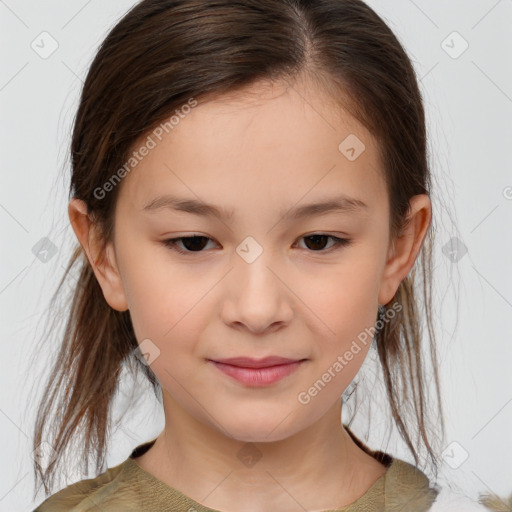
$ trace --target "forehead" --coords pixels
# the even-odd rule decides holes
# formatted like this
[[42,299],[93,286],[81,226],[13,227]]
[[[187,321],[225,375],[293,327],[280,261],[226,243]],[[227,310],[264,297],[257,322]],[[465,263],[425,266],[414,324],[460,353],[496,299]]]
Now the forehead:
[[305,83],[261,82],[243,90],[219,97],[203,98],[194,106],[180,114],[178,123],[156,135],[154,131],[144,135],[134,147],[134,151],[151,137],[153,147],[124,179],[122,197],[129,198],[132,205],[140,209],[152,198],[164,192],[179,192],[210,202],[229,203],[236,207],[244,197],[246,203],[281,199],[286,204],[295,203],[303,196],[317,192],[324,195],[333,189],[349,195],[370,197],[383,191],[384,184],[376,141],[364,127],[321,89]]

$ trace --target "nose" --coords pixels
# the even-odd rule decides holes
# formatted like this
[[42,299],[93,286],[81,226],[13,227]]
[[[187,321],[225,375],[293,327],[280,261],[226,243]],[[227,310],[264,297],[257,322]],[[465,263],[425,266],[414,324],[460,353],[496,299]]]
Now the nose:
[[222,310],[223,321],[232,327],[239,329],[245,329],[254,334],[262,334],[275,331],[290,323],[293,316],[292,300],[294,296],[287,284],[284,274],[267,256],[264,250],[255,261],[249,262],[240,257],[235,257],[235,266],[228,276],[229,283]]

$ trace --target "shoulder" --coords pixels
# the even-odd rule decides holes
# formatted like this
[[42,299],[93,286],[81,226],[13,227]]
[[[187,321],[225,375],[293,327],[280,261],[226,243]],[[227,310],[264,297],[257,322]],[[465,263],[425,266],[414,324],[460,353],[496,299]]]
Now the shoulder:
[[438,482],[432,483],[424,473],[415,466],[400,459],[393,459],[393,463],[388,470],[385,481],[386,510],[407,510],[437,512],[488,512],[488,509],[481,504],[472,500],[469,496],[465,496],[462,492],[453,490],[449,484],[445,482],[442,484]]
[[128,466],[128,460],[107,470],[95,478],[82,480],[68,486],[49,497],[36,508],[33,512],[92,512],[100,509],[104,512],[111,512],[121,510],[126,512],[140,510],[138,488],[135,484],[132,473],[126,470]]
[[422,471],[413,465],[403,460],[397,458],[393,458],[392,462],[384,476],[384,489],[386,509],[391,511],[400,510],[429,511],[437,498],[439,490],[437,486],[431,484],[430,480]]

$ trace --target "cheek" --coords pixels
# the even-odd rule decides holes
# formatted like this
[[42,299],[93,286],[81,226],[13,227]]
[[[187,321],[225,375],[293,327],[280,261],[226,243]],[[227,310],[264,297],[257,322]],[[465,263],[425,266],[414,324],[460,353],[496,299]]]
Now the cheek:
[[364,257],[355,257],[340,264],[327,267],[321,272],[311,276],[303,282],[302,295],[307,306],[329,327],[328,332],[338,340],[340,335],[356,328],[364,329],[374,324],[380,283],[379,278],[380,269],[376,261]]
[[142,265],[134,266],[126,276],[127,287],[127,298],[135,334],[139,344],[149,339],[156,348],[149,344],[159,356],[151,364],[151,368],[164,387],[180,392],[174,379],[187,381],[191,385],[200,375],[189,375],[191,358],[201,358],[207,355],[200,343],[202,333],[207,330],[215,304],[211,302],[211,293],[220,280],[218,276],[209,274],[198,280],[197,272],[183,272],[183,269],[166,261],[158,263],[154,258]]
[[133,326],[139,342],[147,338],[154,339],[159,346],[169,344],[169,339],[179,337],[175,334],[181,332],[188,324],[189,315],[193,313],[205,291],[205,285],[188,278],[178,271],[179,267],[165,259],[165,253],[150,246],[146,251],[139,250],[136,257],[127,257],[124,261],[123,284]]
[[346,387],[355,376],[363,363],[372,342],[376,318],[379,267],[369,259],[359,258],[346,265],[340,265],[336,270],[330,269],[328,278],[319,281],[317,276],[309,289],[315,291],[309,293],[306,303],[319,319],[318,324],[321,330],[318,334],[314,355],[320,363],[320,371],[325,372],[329,371],[335,375],[336,388],[340,389]]

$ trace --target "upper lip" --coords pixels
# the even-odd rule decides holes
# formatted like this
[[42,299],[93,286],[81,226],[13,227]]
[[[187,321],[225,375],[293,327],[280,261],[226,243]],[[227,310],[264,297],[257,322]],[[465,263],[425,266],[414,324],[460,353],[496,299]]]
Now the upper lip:
[[277,356],[269,356],[261,359],[257,359],[245,357],[239,357],[223,359],[213,360],[212,361],[235,366],[249,368],[263,368],[278,365],[288,364],[297,362],[302,360],[300,359],[295,359],[285,358]]

